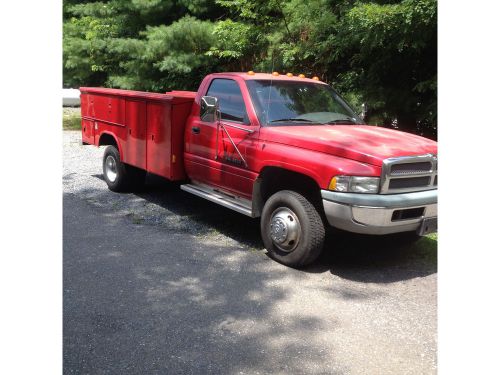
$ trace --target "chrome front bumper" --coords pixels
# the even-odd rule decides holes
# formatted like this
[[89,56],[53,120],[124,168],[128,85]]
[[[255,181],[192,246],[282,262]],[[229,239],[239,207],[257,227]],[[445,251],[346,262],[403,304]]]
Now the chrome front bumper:
[[[437,189],[426,191],[387,195],[334,192],[326,190],[321,191],[325,213],[329,224],[337,228],[356,233],[371,234],[385,234],[409,231],[416,231],[420,226],[424,218],[437,217]],[[417,217],[398,220],[393,219],[394,211],[423,208],[422,214]]]

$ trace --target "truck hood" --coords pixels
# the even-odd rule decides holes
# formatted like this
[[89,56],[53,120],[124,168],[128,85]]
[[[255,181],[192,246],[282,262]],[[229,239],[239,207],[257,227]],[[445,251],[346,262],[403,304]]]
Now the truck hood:
[[417,135],[391,129],[367,125],[324,125],[320,126],[285,126],[265,127],[261,128],[260,139],[267,142],[280,143],[333,155],[375,165],[381,166],[384,159],[392,157],[419,155],[430,153],[437,154],[437,142]]

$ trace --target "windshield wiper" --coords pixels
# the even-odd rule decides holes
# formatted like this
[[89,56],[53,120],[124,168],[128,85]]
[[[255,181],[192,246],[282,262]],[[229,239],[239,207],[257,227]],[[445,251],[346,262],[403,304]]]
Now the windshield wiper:
[[314,122],[314,121],[306,119],[300,118],[282,118],[284,119],[279,119],[270,121],[271,123],[276,122],[283,122],[287,121],[300,122],[310,122],[310,123]]
[[322,124],[339,124],[344,123],[357,124],[357,122],[353,120],[349,119],[339,119],[335,120],[329,121],[325,123]]

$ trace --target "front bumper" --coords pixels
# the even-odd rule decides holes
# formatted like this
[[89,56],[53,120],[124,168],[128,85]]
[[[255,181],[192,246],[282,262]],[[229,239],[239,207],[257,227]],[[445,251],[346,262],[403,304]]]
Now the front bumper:
[[[352,232],[366,234],[378,234],[378,235],[418,230],[424,218],[437,217],[437,189],[426,191],[387,195],[375,194],[344,193],[325,190],[321,191],[325,213],[329,224],[337,228]],[[399,219],[397,214],[404,212],[418,212],[418,217]],[[413,211],[405,211],[414,209]]]

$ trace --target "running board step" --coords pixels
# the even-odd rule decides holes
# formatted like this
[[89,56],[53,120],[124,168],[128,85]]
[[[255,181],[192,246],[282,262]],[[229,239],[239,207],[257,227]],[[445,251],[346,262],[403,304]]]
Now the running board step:
[[246,199],[233,197],[222,193],[211,188],[206,186],[197,185],[189,184],[185,184],[180,186],[182,190],[193,194],[238,212],[253,218],[251,206],[251,201]]

